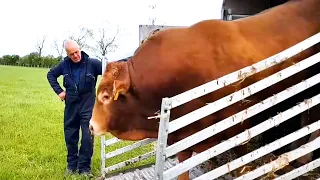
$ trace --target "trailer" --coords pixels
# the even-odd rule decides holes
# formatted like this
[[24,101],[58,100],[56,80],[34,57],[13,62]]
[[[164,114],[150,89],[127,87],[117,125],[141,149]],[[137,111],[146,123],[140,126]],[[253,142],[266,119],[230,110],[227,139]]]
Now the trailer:
[[221,17],[222,19],[227,21],[232,20],[234,20],[250,16],[261,12],[265,10],[287,2],[289,0],[261,0],[258,2],[255,0],[223,0],[223,2],[221,12]]
[[[285,153],[249,172],[239,177],[233,177],[232,172],[241,167],[256,161],[282,147],[320,129],[320,120],[313,123],[257,149],[239,158],[233,159],[215,168],[204,168],[203,165],[208,165],[210,159],[220,156],[231,149],[260,135],[264,132],[317,105],[320,103],[320,93],[290,108],[241,133],[199,154],[195,154],[180,164],[175,157],[177,153],[202,141],[284,101],[297,94],[317,85],[320,81],[320,74],[315,75],[293,86],[211,126],[176,143],[168,146],[167,141],[168,134],[178,130],[208,115],[218,111],[239,101],[301,71],[311,67],[320,62],[320,52],[249,86],[174,120],[170,121],[170,111],[175,108],[188,102],[231,84],[243,78],[240,74],[252,75],[281,62],[320,42],[320,33],[319,33],[281,52],[250,66],[244,68],[172,97],[164,97],[161,105],[159,130],[158,139],[146,139],[131,143],[127,146],[119,148],[106,154],[106,148],[122,141],[116,138],[106,140],[105,136],[101,136],[101,170],[102,178],[107,180],[126,179],[155,179],[159,180],[176,179],[178,175],[189,170],[191,179],[201,180],[214,179],[257,179],[283,168],[289,163],[309,153],[314,151],[320,147],[320,137],[293,150]],[[249,16],[260,12],[271,7],[286,2],[278,0],[255,3],[251,0],[241,1],[229,1],[225,0],[222,9],[222,20],[232,20]],[[320,166],[320,158],[305,165],[284,173],[273,179],[294,179],[302,176]],[[132,158],[106,167],[106,161],[124,153],[129,153],[133,150],[151,144],[157,145],[151,151],[136,155]],[[175,28],[172,26],[139,25],[140,32],[139,37],[140,42],[144,39],[153,31],[158,29]],[[149,158],[155,158],[152,163],[137,167],[119,171],[120,169]],[[103,67],[103,73],[106,64],[104,60]],[[315,178],[320,178],[317,174]]]

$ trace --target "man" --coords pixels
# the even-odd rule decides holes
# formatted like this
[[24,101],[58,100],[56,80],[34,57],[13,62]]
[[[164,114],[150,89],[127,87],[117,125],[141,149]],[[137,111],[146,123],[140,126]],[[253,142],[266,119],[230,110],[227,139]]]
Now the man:
[[[80,50],[79,45],[74,41],[70,40],[65,43],[65,48],[67,55],[58,65],[50,69],[47,75],[47,79],[54,91],[62,101],[65,101],[64,118],[64,131],[65,141],[67,148],[67,173],[75,173],[77,169],[80,174],[89,175],[87,176],[94,177],[91,173],[91,160],[93,153],[93,136],[91,136],[89,129],[89,121],[91,117],[96,95],[96,91],[95,86],[96,86],[97,76],[102,74],[102,65],[101,61],[89,57],[85,52]],[[57,78],[63,74],[63,85],[66,90],[63,90],[57,81]],[[81,146],[78,152],[79,130],[81,126],[81,131],[82,133]]]

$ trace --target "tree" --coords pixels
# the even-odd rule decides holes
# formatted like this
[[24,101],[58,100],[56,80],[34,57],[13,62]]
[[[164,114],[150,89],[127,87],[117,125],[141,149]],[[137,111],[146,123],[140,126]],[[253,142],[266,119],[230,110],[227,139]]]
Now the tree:
[[45,41],[47,37],[46,36],[45,34],[40,40],[38,39],[36,46],[37,52],[39,56],[39,59],[41,57],[43,50]]
[[13,65],[17,65],[20,58],[19,55],[5,55],[1,58],[0,63],[0,64]]
[[98,57],[101,59],[106,56],[108,52],[114,51],[118,46],[115,44],[116,36],[118,35],[119,31],[119,29],[118,28],[114,36],[108,36],[109,33],[108,32],[106,28],[99,28],[99,37],[97,41],[96,42],[96,46],[95,51],[98,52]]
[[60,60],[59,57],[57,58],[51,55],[47,55],[49,56],[42,57],[42,61],[41,63],[42,67],[52,67],[57,64],[58,64]]
[[65,40],[64,40],[61,42],[60,42],[56,39],[57,40],[54,40],[53,47],[57,52],[58,54],[58,58],[62,59],[60,58],[62,58],[64,53],[65,53]]
[[82,27],[80,25],[79,29],[79,33],[75,34],[76,33],[73,33],[69,35],[69,39],[73,40],[77,42],[81,49],[85,49],[84,48],[91,50],[89,49],[92,49],[90,45],[87,42],[88,39],[92,39],[93,37],[93,30],[92,30],[88,28]]
[[38,52],[33,52],[29,53],[30,54],[23,56],[25,57],[22,57],[19,63],[19,64],[33,67],[36,66],[40,65],[41,63],[41,56],[39,56]]

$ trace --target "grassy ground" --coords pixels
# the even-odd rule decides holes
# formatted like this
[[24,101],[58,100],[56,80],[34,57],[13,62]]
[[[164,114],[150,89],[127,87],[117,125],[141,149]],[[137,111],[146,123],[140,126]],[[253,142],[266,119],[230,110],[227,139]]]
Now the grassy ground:
[[[64,105],[54,93],[47,81],[46,76],[48,69],[5,66],[0,66],[0,140],[0,167],[0,180],[9,179],[81,179],[81,176],[71,176],[64,178],[64,174],[66,165],[66,152],[63,134],[63,113]],[[100,176],[100,138],[96,136],[94,155],[92,165],[92,171],[95,176]],[[111,159],[106,162],[107,166],[123,161],[125,159],[139,155],[143,152],[150,151],[152,146],[149,146],[127,153],[122,156]],[[106,148],[107,152],[131,143],[127,142],[118,145],[114,147]],[[152,159],[136,165],[139,165],[151,162],[155,160]],[[58,82],[61,82],[61,77]]]

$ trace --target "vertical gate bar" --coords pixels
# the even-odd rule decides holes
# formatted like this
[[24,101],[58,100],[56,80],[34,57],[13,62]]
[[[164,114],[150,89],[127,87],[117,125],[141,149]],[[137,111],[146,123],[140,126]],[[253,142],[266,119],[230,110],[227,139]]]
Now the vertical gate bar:
[[164,179],[163,178],[164,164],[166,159],[166,155],[165,151],[167,144],[168,131],[170,115],[171,103],[171,99],[167,98],[163,98],[162,101],[161,108],[160,121],[158,133],[158,137],[156,154],[156,158],[155,175],[155,179],[160,180]]
[[[101,137],[101,174],[103,178],[105,176],[104,172],[105,166],[105,135],[104,135],[102,136]],[[101,73],[103,77],[103,75],[107,65],[107,59],[108,58],[104,57],[102,59],[102,73]]]
[[103,136],[105,135],[101,136],[101,174],[103,178],[105,175],[104,168],[105,170],[105,136]]

